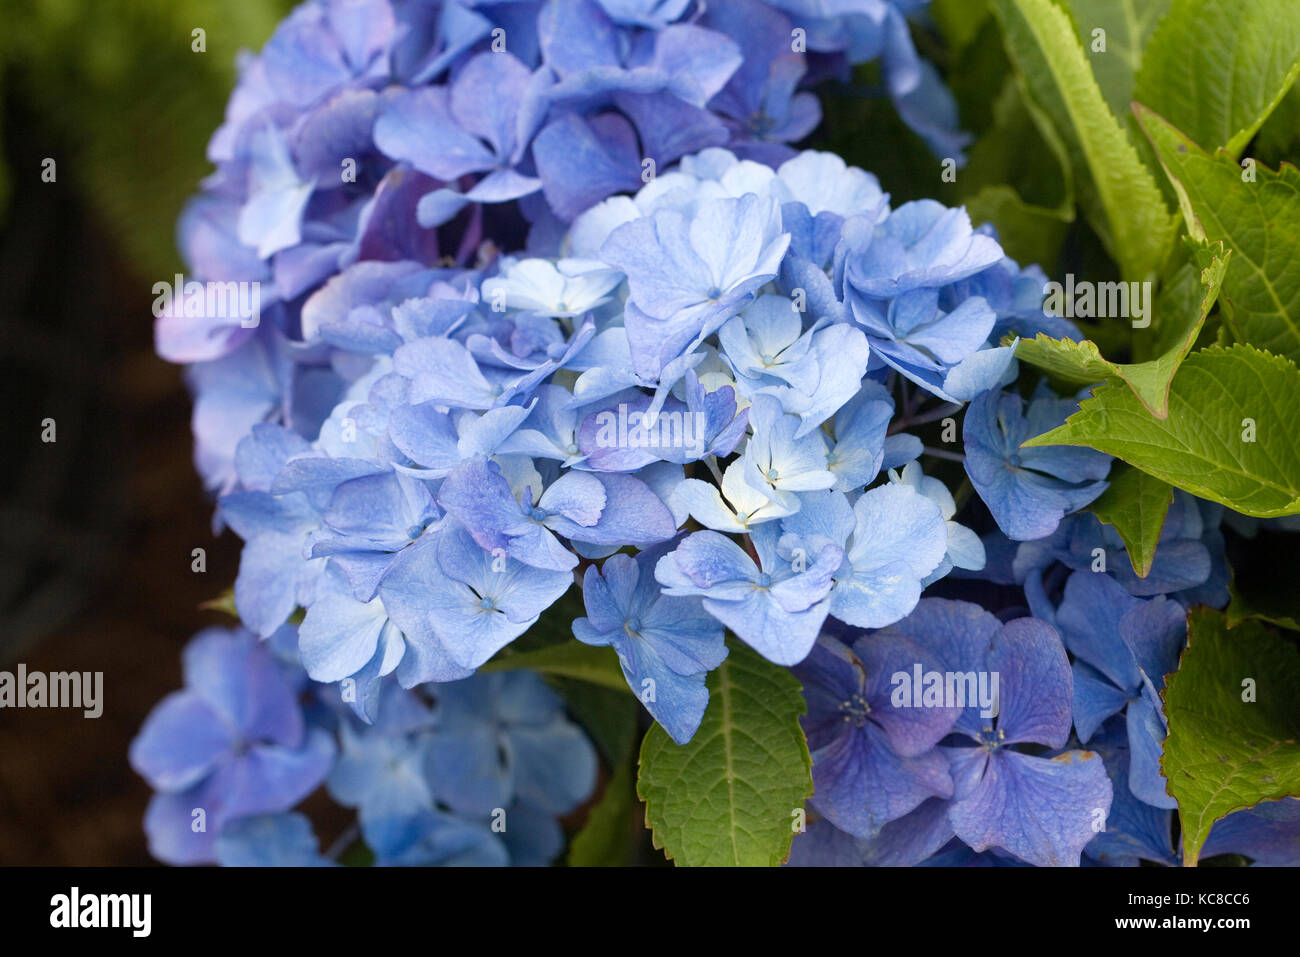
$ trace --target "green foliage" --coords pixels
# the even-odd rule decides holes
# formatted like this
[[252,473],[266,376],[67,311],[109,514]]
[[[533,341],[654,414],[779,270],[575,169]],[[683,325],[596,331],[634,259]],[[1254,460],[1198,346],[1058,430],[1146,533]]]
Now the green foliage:
[[1135,99],[1186,133],[1194,141],[1209,149],[1222,147],[1236,159],[1300,75],[1300,6],[1292,0],[1174,0],[1169,12],[1151,37],[1137,80]]
[[[1158,115],[1140,108],[1138,116],[1177,192],[1189,232],[1195,238],[1224,243],[1235,254],[1224,283],[1227,325],[1235,338],[1300,362],[1300,169],[1284,164],[1277,173],[1257,164],[1250,170],[1241,169],[1226,153],[1209,154]],[[1247,181],[1253,171],[1255,182]]]
[[627,693],[626,684],[619,690],[576,678],[547,674],[545,680],[563,696],[570,712],[592,738],[609,768],[616,768],[630,761],[636,741],[638,715],[641,709],[639,703]]
[[1185,866],[1194,866],[1214,822],[1235,811],[1246,809],[1265,801],[1300,795],[1300,716],[1294,705],[1300,694],[1300,658],[1294,646],[1256,622],[1246,622],[1229,631],[1224,615],[1201,607],[1190,612],[1188,643],[1177,671],[1168,678],[1163,697],[1169,732],[1161,762],[1170,793],[1178,801]]
[[612,648],[592,646],[572,640],[529,651],[513,651],[508,648],[480,668],[484,672],[506,671],[528,669],[544,674],[578,679],[614,690],[629,691],[616,654]]
[[1042,116],[1050,118],[1069,155],[1082,208],[1126,279],[1145,280],[1152,278],[1166,256],[1173,237],[1173,223],[1156,182],[1103,97],[1068,14],[1051,0],[995,0],[994,8],[1003,27],[1006,46]]
[[1066,150],[1049,122],[1035,120],[1035,107],[1028,101],[1016,77],[1007,76],[992,107],[991,125],[970,150],[968,165],[958,177],[958,190],[974,223],[991,222],[998,228],[1000,241],[1009,256],[1021,262],[1054,262],[1068,226],[1075,219],[1073,179]]
[[630,762],[619,767],[607,783],[601,799],[591,810],[583,827],[574,837],[570,845],[567,862],[571,866],[621,866],[627,864],[631,849],[630,836],[635,824],[632,815],[635,800]]
[[798,682],[787,669],[771,664],[744,645],[731,642],[729,658],[707,677],[711,698],[699,730],[686,746],[677,746],[658,724],[647,733],[641,748],[637,792],[646,805],[646,822],[653,832],[654,844],[679,865],[775,866],[788,858],[797,815],[812,792],[811,759],[798,718],[806,710]]
[[[169,276],[180,264],[175,247],[175,224],[184,203],[197,189],[199,180],[211,170],[205,156],[207,141],[220,122],[235,79],[235,58],[241,48],[260,48],[284,14],[295,5],[291,0],[135,0],[129,3],[87,3],[80,0],[0,1],[0,61],[11,78],[14,94],[21,95],[42,115],[56,139],[49,148],[58,165],[59,182],[70,181],[85,194],[143,275]],[[192,30],[205,29],[206,52],[194,52]]]
[[1229,584],[1230,600],[1226,612],[1229,629],[1252,617],[1289,630],[1300,630],[1300,589],[1296,589],[1295,558],[1295,532],[1276,528],[1256,527],[1250,530],[1249,538],[1236,538],[1229,554],[1232,565],[1232,579]]
[[1167,419],[1156,419],[1125,385],[1103,384],[1062,426],[1029,440],[1025,446],[1080,445],[1102,450],[1170,484],[1252,516],[1269,517],[1300,513],[1300,450],[1295,443],[1295,423],[1300,420],[1300,373],[1292,361],[1243,344],[1227,348],[1211,347],[1190,355],[1172,381]]
[[1300,81],[1289,91],[1263,125],[1252,148],[1253,156],[1260,162],[1275,167],[1284,161],[1294,164],[1300,162]]
[[235,603],[234,590],[232,585],[214,598],[200,604],[200,609],[214,611],[227,615],[238,620],[239,614]]
[[1144,578],[1149,574],[1159,539],[1173,496],[1173,490],[1170,485],[1139,470],[1128,466],[1120,466],[1112,471],[1107,489],[1088,509],[1101,521],[1114,527],[1124,543],[1132,566],[1138,576]]
[[1255,618],[1286,629],[1300,631],[1300,597],[1293,588],[1294,582],[1277,583],[1275,588],[1255,588],[1249,593],[1244,592],[1235,576],[1229,586],[1230,602],[1226,610],[1228,627],[1233,628],[1245,621]]
[[1142,65],[1147,42],[1174,0],[1067,0],[1079,38],[1084,47],[1098,85],[1106,102],[1116,117],[1125,123],[1130,116],[1129,109],[1137,76]]
[[1098,347],[1090,341],[1057,340],[1041,335],[1016,347],[1018,357],[1065,381],[1085,384],[1114,376],[1127,384],[1146,409],[1158,418],[1166,418],[1170,387],[1177,370],[1192,348],[1210,311],[1218,297],[1230,255],[1220,245],[1208,255],[1210,263],[1201,273],[1200,279],[1204,292],[1198,308],[1187,310],[1182,316],[1174,313],[1161,317],[1165,327],[1177,331],[1172,334],[1175,343],[1157,358],[1136,364],[1121,364],[1104,359]]

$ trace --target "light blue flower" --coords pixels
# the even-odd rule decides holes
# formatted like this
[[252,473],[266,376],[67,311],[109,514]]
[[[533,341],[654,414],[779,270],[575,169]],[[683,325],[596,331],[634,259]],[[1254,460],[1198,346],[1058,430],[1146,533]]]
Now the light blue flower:
[[614,647],[629,687],[677,743],[684,744],[694,736],[710,699],[704,683],[705,675],[727,656],[722,625],[705,613],[699,599],[675,597],[662,593],[654,577],[654,566],[665,550],[661,547],[631,557],[620,553],[607,558],[600,571],[589,565],[584,577],[583,590],[587,616],[573,621],[573,635],[586,644]]
[[750,536],[759,558],[757,563],[740,546],[722,534],[710,531],[693,533],[657,562],[654,575],[669,596],[701,596],[704,609],[765,657],[777,664],[791,665],[801,661],[812,648],[830,606],[831,576],[844,557],[838,546],[828,543],[810,556],[802,569],[777,555],[774,528],[769,524],[754,529]]

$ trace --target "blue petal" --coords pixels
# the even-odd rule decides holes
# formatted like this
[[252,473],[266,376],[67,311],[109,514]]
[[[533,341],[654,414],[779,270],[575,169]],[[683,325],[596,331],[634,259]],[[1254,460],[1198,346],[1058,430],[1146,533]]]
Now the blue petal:
[[1053,758],[1034,757],[1003,749],[992,756],[981,780],[970,793],[952,803],[949,816],[957,836],[977,851],[999,846],[1034,866],[1079,866],[1082,849],[1095,837],[1094,821],[1104,821],[1112,802],[1112,787],[1101,758],[1092,752],[1070,751]]

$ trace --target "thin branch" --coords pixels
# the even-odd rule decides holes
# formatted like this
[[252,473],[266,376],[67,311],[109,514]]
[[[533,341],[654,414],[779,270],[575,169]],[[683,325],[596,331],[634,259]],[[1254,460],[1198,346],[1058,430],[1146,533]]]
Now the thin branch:
[[358,823],[354,820],[333,843],[327,851],[325,856],[332,860],[337,860],[342,853],[353,843],[360,834]]
[[965,459],[964,454],[949,451],[928,446],[923,446],[924,453],[934,457],[951,461],[964,463]]

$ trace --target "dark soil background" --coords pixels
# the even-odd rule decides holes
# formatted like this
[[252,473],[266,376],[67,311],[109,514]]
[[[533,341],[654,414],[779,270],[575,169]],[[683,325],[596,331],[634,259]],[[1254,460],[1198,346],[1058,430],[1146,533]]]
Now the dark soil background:
[[[189,402],[179,370],[153,355],[150,287],[157,277],[138,276],[84,203],[64,162],[55,183],[41,182],[41,159],[69,155],[37,116],[11,98],[5,103],[3,141],[12,190],[0,242],[0,398],[5,423],[0,494],[0,669],[103,671],[103,716],[93,720],[71,709],[0,710],[0,864],[150,864],[141,823],[150,791],[126,764],[126,749],[152,705],[180,684],[180,650],[190,635],[205,625],[230,621],[196,606],[220,593],[237,571],[238,541],[228,534],[214,539],[208,522],[212,511],[190,461]],[[207,549],[207,574],[191,572],[191,550]],[[41,442],[41,421],[48,416],[56,420],[57,442]]]

